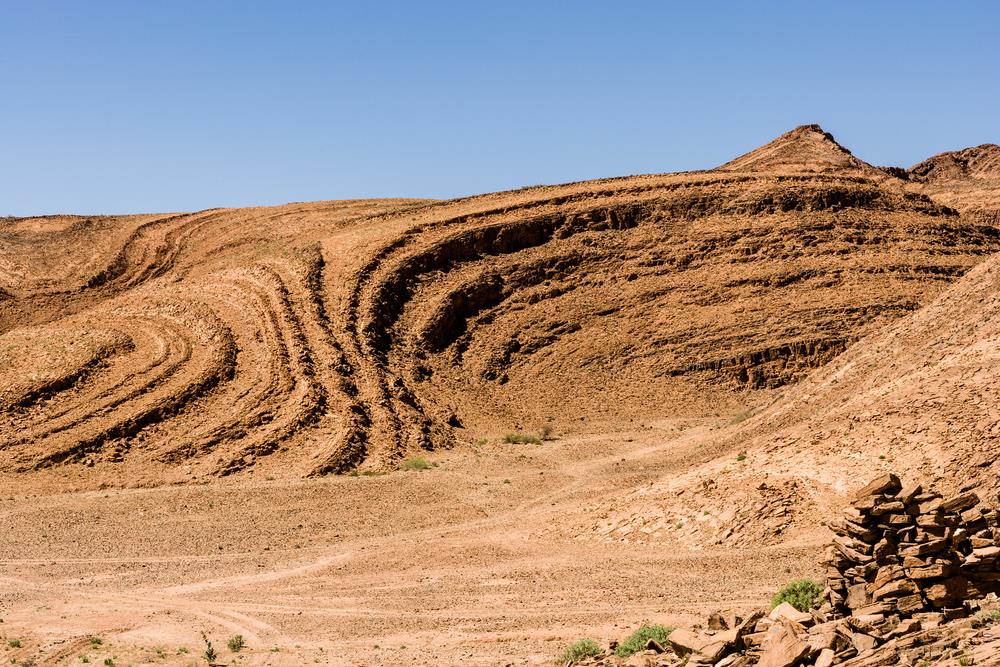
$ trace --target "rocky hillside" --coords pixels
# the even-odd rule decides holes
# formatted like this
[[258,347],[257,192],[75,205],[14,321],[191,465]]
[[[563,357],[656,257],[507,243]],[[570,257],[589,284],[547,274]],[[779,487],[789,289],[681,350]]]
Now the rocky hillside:
[[715,171],[623,178],[519,190],[444,202],[401,200],[333,202],[123,218],[35,217],[0,222],[0,472],[82,484],[156,484],[253,471],[271,475],[312,475],[391,465],[407,454],[509,431],[549,426],[559,432],[612,429],[662,415],[729,418],[763,402],[835,359],[853,343],[920,309],[1000,246],[997,227],[915,190],[918,185],[862,163],[816,126],[803,126]]
[[905,174],[915,185],[916,190],[932,196],[935,200],[958,209],[966,217],[975,218],[994,225],[1000,225],[1000,146],[993,144],[984,144],[958,151],[942,153],[911,167]]

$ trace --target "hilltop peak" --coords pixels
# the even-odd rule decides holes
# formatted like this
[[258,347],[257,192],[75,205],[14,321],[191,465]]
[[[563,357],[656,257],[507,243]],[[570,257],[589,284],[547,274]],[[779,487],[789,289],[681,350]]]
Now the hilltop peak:
[[762,146],[720,166],[721,170],[736,171],[851,173],[867,174],[873,172],[875,168],[852,155],[850,151],[838,143],[832,135],[817,124],[806,124],[797,127]]
[[925,181],[946,181],[971,178],[989,178],[994,179],[1000,177],[1000,146],[988,143],[955,151],[946,152],[936,155],[913,166],[907,171],[913,179]]

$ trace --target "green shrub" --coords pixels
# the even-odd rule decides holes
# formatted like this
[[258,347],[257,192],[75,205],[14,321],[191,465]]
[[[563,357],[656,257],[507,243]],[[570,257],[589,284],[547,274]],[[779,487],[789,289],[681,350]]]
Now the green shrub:
[[730,425],[733,425],[741,423],[755,414],[755,410],[752,408],[734,415],[729,421]]
[[421,471],[430,469],[432,466],[427,460],[422,457],[411,457],[402,462],[399,467],[402,470],[410,470]]
[[989,611],[980,611],[975,614],[975,619],[984,625],[988,625],[1000,622],[1000,609]]
[[629,657],[638,652],[644,649],[649,639],[653,639],[660,644],[665,646],[669,636],[673,628],[655,624],[644,624],[625,640],[616,647],[615,654],[620,657]]
[[806,612],[811,608],[815,600],[822,594],[823,586],[819,583],[809,579],[801,579],[790,583],[781,589],[772,597],[771,606],[775,607],[786,601],[799,611]]
[[8,642],[8,646],[11,648],[19,648],[23,645],[19,639],[10,639]]
[[236,635],[228,639],[227,646],[232,652],[237,653],[243,648],[245,644],[244,639],[242,635]]
[[205,633],[206,632],[202,632],[201,635],[206,645],[206,648],[203,655],[207,662],[211,663],[214,662],[217,657],[217,654],[211,642]]
[[529,434],[512,432],[506,434],[503,438],[503,443],[514,444],[541,444],[541,439],[537,436]]
[[569,645],[562,654],[560,660],[563,664],[578,661],[586,658],[595,656],[601,654],[601,647],[593,640],[588,638],[579,640]]

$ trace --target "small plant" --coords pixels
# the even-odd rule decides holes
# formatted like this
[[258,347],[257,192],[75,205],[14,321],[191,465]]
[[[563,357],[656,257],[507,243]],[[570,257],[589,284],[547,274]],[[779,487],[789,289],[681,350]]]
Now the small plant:
[[541,439],[537,436],[528,434],[512,432],[504,435],[503,442],[509,444],[541,444]]
[[245,644],[244,639],[242,635],[236,635],[228,639],[227,645],[231,652],[237,653],[243,648]]
[[215,661],[217,657],[217,654],[211,642],[207,636],[204,631],[201,634],[202,638],[206,645],[206,648],[203,655],[208,662],[211,663]]
[[79,657],[81,663],[88,664],[90,663],[90,658],[89,656],[85,654],[81,654]]
[[188,654],[190,650],[186,647],[182,646],[178,648],[178,654]]
[[974,663],[974,659],[970,656],[964,656],[959,659],[959,665],[962,667],[971,667]]
[[754,415],[755,410],[752,408],[734,415],[729,421],[730,425],[738,424],[744,421]]
[[822,585],[810,579],[801,579],[790,583],[781,589],[772,597],[771,606],[776,607],[783,602],[787,602],[800,612],[807,612],[822,593],[823,589]]
[[682,529],[684,525],[683,522],[679,521],[675,524],[675,529],[678,530]]
[[1000,609],[996,609],[991,611],[979,611],[974,618],[982,624],[987,625],[1000,622]]
[[552,438],[553,429],[551,425],[545,423],[539,430],[539,436],[541,440],[546,441],[554,439]]
[[634,632],[624,641],[617,646],[615,650],[615,654],[620,657],[629,657],[640,651],[645,649],[647,642],[651,639],[662,645],[666,645],[669,636],[674,628],[655,624],[644,624]]
[[103,664],[107,667],[115,667],[115,663],[113,659],[114,658],[109,657],[104,659]]
[[422,457],[412,457],[405,460],[400,464],[399,468],[403,470],[422,471],[430,469],[432,466],[427,460]]
[[601,654],[600,646],[593,640],[588,638],[579,640],[569,645],[562,654],[560,660],[563,663],[571,663]]
[[97,647],[102,645],[103,641],[101,637],[96,635],[90,637],[89,642],[92,647]]
[[739,462],[745,461],[747,457],[745,453],[739,453],[736,458],[736,461]]
[[19,648],[23,645],[22,644],[20,640],[15,638],[16,639],[10,639],[8,642],[8,646],[11,648]]

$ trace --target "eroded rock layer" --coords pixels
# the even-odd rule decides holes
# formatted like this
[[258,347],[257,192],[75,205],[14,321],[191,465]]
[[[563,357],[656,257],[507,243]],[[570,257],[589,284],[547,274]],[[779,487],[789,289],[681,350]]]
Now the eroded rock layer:
[[565,431],[663,415],[727,415],[833,359],[855,341],[923,305],[1000,245],[998,228],[915,191],[912,183],[860,163],[818,128],[807,126],[787,141],[709,172],[623,178],[521,190],[451,201],[375,200],[118,218],[56,217],[0,220],[0,469],[7,473],[59,469],[79,471],[85,483],[144,484],[253,470],[276,474],[312,475],[387,465],[408,452],[439,447],[478,435],[550,424]]

